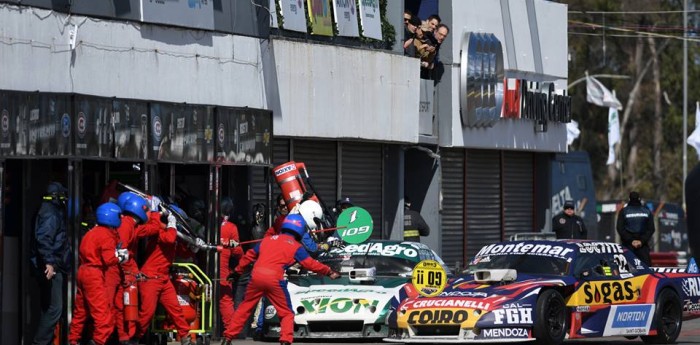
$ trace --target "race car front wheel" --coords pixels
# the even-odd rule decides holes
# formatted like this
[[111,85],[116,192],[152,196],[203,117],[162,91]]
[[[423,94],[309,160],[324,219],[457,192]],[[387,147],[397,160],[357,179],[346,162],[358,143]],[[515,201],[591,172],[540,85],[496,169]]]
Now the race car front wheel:
[[656,309],[654,317],[653,326],[657,331],[657,335],[653,336],[641,336],[643,342],[649,344],[670,344],[675,342],[680,333],[682,325],[682,308],[681,301],[677,293],[668,288],[661,291],[656,300]]
[[555,290],[544,290],[540,295],[537,301],[535,313],[536,317],[535,323],[533,329],[533,335],[536,339],[536,344],[544,344],[557,345],[562,343],[566,334],[566,306],[563,298],[559,292]]

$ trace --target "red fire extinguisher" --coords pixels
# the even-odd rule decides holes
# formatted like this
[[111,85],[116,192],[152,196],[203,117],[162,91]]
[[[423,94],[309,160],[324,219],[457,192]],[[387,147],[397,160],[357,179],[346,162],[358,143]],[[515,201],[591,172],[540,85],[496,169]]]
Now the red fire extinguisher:
[[132,283],[125,287],[123,295],[124,309],[124,317],[125,321],[138,321],[138,289],[136,283]]
[[[304,163],[298,163],[291,161],[273,168],[273,172],[276,180],[282,191],[282,194],[289,210],[291,210],[301,201],[304,194],[307,190],[301,175],[302,169],[306,175],[307,173]],[[318,201],[317,197],[314,194],[310,199]]]

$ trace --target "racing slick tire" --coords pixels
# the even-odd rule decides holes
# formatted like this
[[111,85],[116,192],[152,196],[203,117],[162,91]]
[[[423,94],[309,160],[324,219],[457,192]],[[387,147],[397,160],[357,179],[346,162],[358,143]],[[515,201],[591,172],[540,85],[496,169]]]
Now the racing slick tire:
[[677,293],[672,290],[667,288],[662,290],[656,300],[656,308],[653,323],[658,333],[653,336],[640,336],[644,343],[649,344],[670,344],[675,342],[681,332],[682,322],[682,307],[680,298]]
[[536,304],[535,314],[536,320],[532,332],[536,344],[540,344],[557,345],[562,343],[566,334],[566,305],[564,299],[558,291],[550,289],[541,292]]

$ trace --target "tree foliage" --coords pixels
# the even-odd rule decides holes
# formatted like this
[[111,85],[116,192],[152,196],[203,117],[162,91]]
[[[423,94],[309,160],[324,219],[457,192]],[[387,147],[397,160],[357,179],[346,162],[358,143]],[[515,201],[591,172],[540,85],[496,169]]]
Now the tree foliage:
[[[585,75],[608,74],[629,76],[629,79],[599,79],[608,89],[615,90],[626,111],[620,111],[622,139],[617,159],[619,163],[614,166],[605,166],[608,155],[607,126],[608,109],[587,103],[585,82],[571,87],[573,119],[579,122],[581,134],[573,149],[586,151],[590,153],[596,188],[596,195],[599,200],[614,199],[625,199],[629,191],[637,190],[647,199],[681,203],[683,184],[683,146],[685,142],[683,135],[683,0],[660,1],[656,0],[571,0],[562,2],[568,5],[569,17],[569,80],[573,81]],[[694,78],[700,71],[700,41],[695,31],[697,19],[692,11],[689,16],[688,67],[688,135],[695,128],[695,102],[700,100],[700,80]],[[688,147],[688,169],[698,162],[695,150]],[[638,92],[634,93],[634,84],[639,81]]]

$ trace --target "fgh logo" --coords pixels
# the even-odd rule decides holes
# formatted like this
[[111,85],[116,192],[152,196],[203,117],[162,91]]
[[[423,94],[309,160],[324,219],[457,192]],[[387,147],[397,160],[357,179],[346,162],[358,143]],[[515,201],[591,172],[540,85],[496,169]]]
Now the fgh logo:
[[462,37],[460,63],[460,110],[463,127],[489,127],[494,125],[500,118],[503,99],[503,84],[504,76],[503,51],[501,43],[495,35],[490,33],[483,33],[465,32]]

